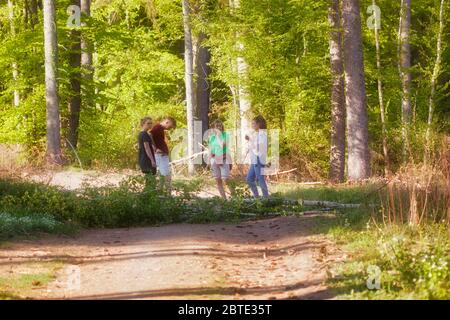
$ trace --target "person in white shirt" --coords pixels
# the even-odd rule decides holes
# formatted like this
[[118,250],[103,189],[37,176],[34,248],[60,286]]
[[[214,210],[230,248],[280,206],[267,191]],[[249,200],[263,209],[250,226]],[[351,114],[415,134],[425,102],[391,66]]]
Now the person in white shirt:
[[267,127],[266,120],[261,116],[256,116],[252,122],[252,126],[254,133],[250,136],[245,137],[249,144],[250,165],[246,180],[255,198],[259,198],[259,194],[257,184],[261,188],[262,194],[264,198],[269,198],[269,192],[265,178],[264,171],[266,166],[268,149]]

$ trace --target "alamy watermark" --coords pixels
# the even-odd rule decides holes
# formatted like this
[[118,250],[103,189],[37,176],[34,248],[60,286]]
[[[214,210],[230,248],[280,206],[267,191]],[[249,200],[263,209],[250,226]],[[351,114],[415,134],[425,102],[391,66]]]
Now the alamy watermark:
[[367,288],[370,290],[380,290],[381,286],[381,274],[382,274],[381,270],[378,266],[372,265],[370,265],[367,269],[368,277],[366,283]]
[[[268,175],[275,174],[279,170],[280,148],[280,129],[259,130],[258,133],[253,131],[247,131],[239,129],[229,129],[222,132],[226,138],[226,157],[214,157],[217,164],[256,164],[255,161],[260,161],[264,166],[263,174]],[[191,160],[194,165],[200,165],[204,163],[210,163],[210,159],[213,147],[209,145],[210,136],[219,134],[215,129],[209,129],[202,134],[202,121],[194,121],[193,154],[188,155],[188,134],[187,129],[183,128],[176,129],[170,134],[171,139],[174,144],[170,156],[172,163],[186,163]]]
[[67,13],[69,16],[67,20],[67,27],[70,28],[77,28],[81,27],[81,10],[79,6],[75,5],[70,5],[67,9]]
[[367,27],[372,30],[377,29],[377,30],[381,29],[381,10],[379,6],[375,5],[370,5],[367,9],[367,14],[371,15],[367,20]]
[[80,267],[73,265],[72,265],[68,267],[66,271],[67,277],[66,290],[69,291],[77,291],[81,289],[81,272]]

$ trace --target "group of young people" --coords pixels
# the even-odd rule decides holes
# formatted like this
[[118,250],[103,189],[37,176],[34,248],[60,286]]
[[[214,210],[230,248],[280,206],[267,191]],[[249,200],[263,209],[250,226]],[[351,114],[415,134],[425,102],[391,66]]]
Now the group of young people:
[[[147,175],[158,175],[160,178],[160,187],[170,193],[171,173],[169,150],[166,140],[165,131],[176,128],[176,123],[175,119],[168,117],[159,122],[154,125],[151,117],[144,117],[141,121],[141,131],[138,138],[139,150],[139,164],[142,172]],[[260,195],[258,188],[258,184],[262,193],[262,197],[269,198],[269,192],[265,177],[264,170],[267,165],[268,144],[266,120],[261,116],[257,116],[252,121],[252,132],[244,135],[247,145],[245,159],[249,165],[246,181],[254,197],[259,199]],[[217,120],[212,123],[209,133],[207,152],[207,162],[211,168],[213,176],[216,180],[218,190],[222,198],[226,199],[225,185],[230,177],[233,162],[230,151],[230,135],[225,130],[223,122]]]

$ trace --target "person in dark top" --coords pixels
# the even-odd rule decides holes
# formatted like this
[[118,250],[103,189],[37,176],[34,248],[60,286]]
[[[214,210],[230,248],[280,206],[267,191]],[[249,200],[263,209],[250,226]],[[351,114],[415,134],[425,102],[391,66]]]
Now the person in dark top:
[[165,131],[172,129],[176,127],[176,120],[170,117],[167,117],[159,123],[152,128],[151,133],[153,139],[155,151],[155,159],[157,167],[160,177],[160,187],[162,191],[166,190],[170,195],[171,173],[170,166],[169,149],[165,139]]
[[154,144],[151,136],[148,132],[152,126],[152,120],[150,117],[146,117],[141,120],[141,127],[142,129],[138,136],[139,152],[139,157],[138,161],[142,172],[147,175],[156,175],[156,163],[155,156],[153,148]]

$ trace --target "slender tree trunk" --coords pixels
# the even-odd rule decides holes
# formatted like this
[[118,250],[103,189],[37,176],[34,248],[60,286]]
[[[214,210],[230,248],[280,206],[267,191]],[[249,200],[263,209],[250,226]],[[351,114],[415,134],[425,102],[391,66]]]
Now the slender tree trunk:
[[434,98],[436,90],[436,82],[441,70],[442,50],[442,40],[444,29],[444,12],[445,8],[446,0],[441,0],[440,10],[439,17],[439,30],[436,47],[436,58],[433,72],[431,80],[431,91],[429,99],[428,108],[428,115],[426,135],[424,162],[426,165],[429,161],[431,148],[431,133],[433,121],[434,107]]
[[[250,130],[250,123],[248,119],[250,108],[251,110],[251,105],[246,86],[245,86],[244,82],[247,75],[248,66],[247,63],[243,57],[238,57],[237,59],[239,79],[239,111],[241,119],[241,128],[244,132]],[[239,44],[240,51],[244,49],[244,44]]]
[[331,119],[332,117],[331,140],[330,165],[329,172],[329,180],[334,183],[339,183],[344,181],[345,173],[345,156],[346,116],[345,93],[344,70],[342,47],[342,32],[340,8],[340,0],[331,0],[331,5],[329,11],[329,20],[331,29],[330,34],[330,50],[332,81],[332,106]]
[[198,45],[196,69],[197,77],[197,118],[201,121],[202,125],[202,136],[209,127],[210,94],[210,85],[209,78],[211,71],[209,64],[210,62],[210,52],[208,48],[204,45],[204,40],[206,39],[206,35],[202,32],[201,32],[198,38]]
[[[237,59],[238,93],[239,106],[240,126],[240,139],[241,149],[240,156],[244,157],[245,148],[243,147],[246,143],[245,136],[251,129],[250,122],[248,118],[251,108],[251,103],[246,85],[246,82],[248,74],[248,65],[244,57],[240,53]],[[240,8],[240,0],[230,0],[230,6],[233,11]],[[236,34],[237,43],[236,44],[239,52],[242,53],[245,49],[244,45],[239,39],[239,34]]]
[[411,22],[411,0],[401,0],[401,7],[399,29],[399,40],[398,44],[399,64],[399,70],[402,86],[402,110],[401,114],[402,126],[403,150],[403,161],[407,161],[407,154],[409,147],[409,128],[411,120],[411,115],[412,111],[411,104],[411,83],[412,79],[410,70],[411,64],[410,32]]
[[[81,64],[84,78],[88,80],[93,80],[93,60],[92,49],[86,37],[82,35],[81,40]],[[81,0],[81,7],[82,19],[91,16],[91,0]],[[82,23],[82,26],[85,26],[85,23]]]
[[34,30],[34,26],[38,24],[39,23],[38,6],[39,8],[38,0],[24,0],[23,16],[24,22],[25,25],[30,27],[31,30]]
[[[378,94],[380,110],[380,114],[382,129],[382,142],[383,154],[385,162],[385,176],[389,175],[390,171],[390,161],[388,151],[387,137],[387,133],[385,115],[385,110],[383,90],[383,86],[381,76],[382,71],[381,70],[381,57],[379,35],[379,30],[380,26],[375,26],[374,30],[376,50],[376,62],[378,75],[377,76]],[[373,0],[373,5],[376,5],[376,1]]]
[[[72,148],[77,149],[79,121],[81,108],[81,85],[80,81],[81,77],[81,35],[79,30],[74,29],[70,31],[70,35],[72,43],[70,56],[69,59],[69,63],[71,68],[70,85],[70,92],[68,105],[69,113],[69,121],[67,137],[68,142]],[[72,0],[72,4],[75,5],[80,6],[80,0]]]
[[[18,67],[16,62],[13,62],[11,66],[12,68],[12,74],[14,85],[14,94],[13,103],[15,107],[19,107],[20,103],[20,95],[19,91],[17,87],[18,73]],[[15,23],[14,4],[12,0],[8,0],[9,17],[10,23],[11,36],[14,38],[16,34]]]
[[38,4],[38,0],[28,0],[30,1],[29,6],[29,19],[30,25],[32,30],[34,30],[34,26],[38,24],[39,22]]
[[359,0],[343,0],[343,17],[344,39],[344,60],[346,91],[347,126],[348,136],[348,176],[350,180],[360,180],[369,178],[371,173],[370,162],[370,152],[368,142],[368,130],[367,99],[366,95],[363,53],[361,29],[361,21]]
[[[95,86],[93,81],[94,77],[94,70],[93,63],[94,59],[93,55],[94,49],[93,45],[90,43],[82,28],[81,40],[81,68],[82,78],[84,81],[84,91],[82,91],[83,100],[82,103],[82,108],[91,108],[95,107],[94,105],[93,98],[97,92],[97,88]],[[81,0],[81,12],[82,16],[81,18],[82,24],[81,22],[82,27],[86,26],[85,20],[91,16],[91,0]]]
[[[251,109],[251,104],[248,93],[245,83],[247,75],[248,66],[243,56],[237,57],[237,64],[239,83],[238,90],[239,102],[240,116],[241,122],[240,120],[241,129],[244,133],[250,130],[250,122],[248,118],[249,117],[249,113]],[[242,43],[238,43],[240,51],[244,51],[244,46]]]
[[62,164],[62,157],[60,135],[60,117],[58,91],[57,76],[58,53],[57,48],[57,39],[56,18],[55,5],[54,0],[43,0],[44,24],[44,37],[45,59],[45,73],[46,95],[46,116],[47,138],[47,161],[50,163]]
[[190,20],[190,9],[188,0],[182,0],[184,33],[185,53],[185,76],[186,96],[187,118],[188,140],[188,171],[189,175],[193,175],[195,172],[194,159],[190,158],[194,155],[194,101],[194,81],[193,77],[194,73],[193,62],[193,51],[192,36]]

